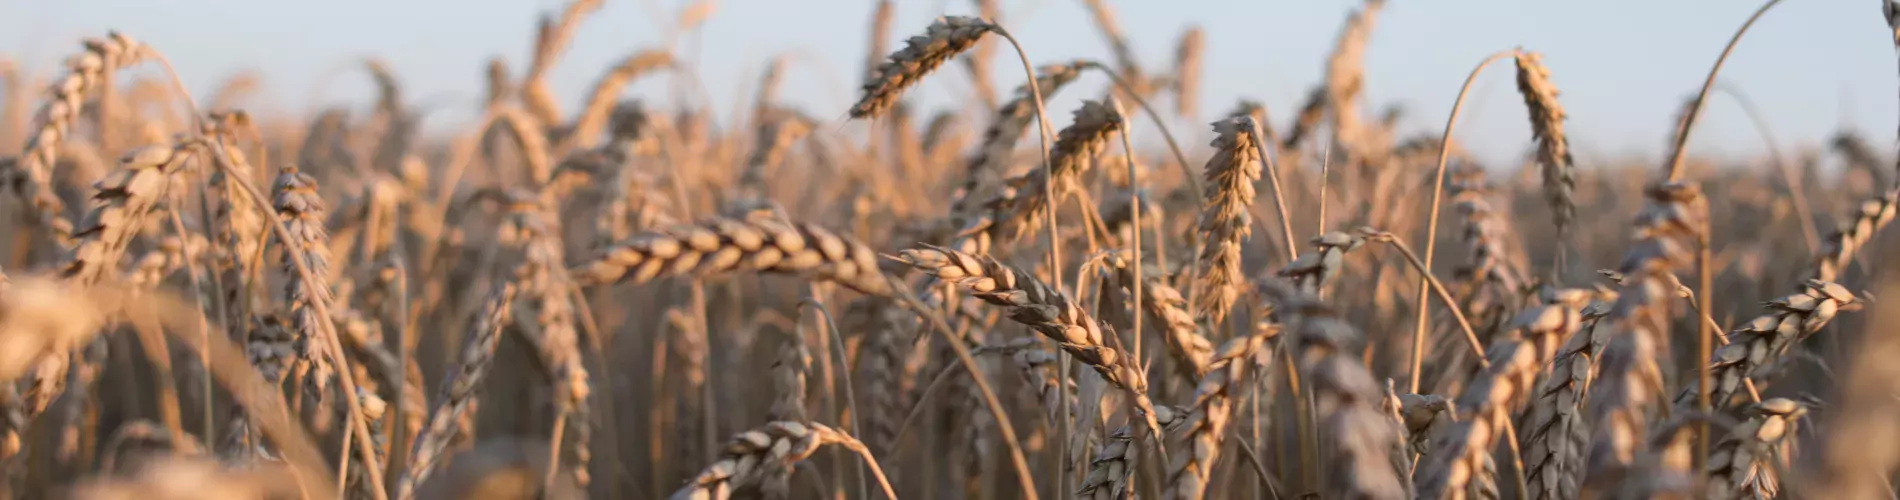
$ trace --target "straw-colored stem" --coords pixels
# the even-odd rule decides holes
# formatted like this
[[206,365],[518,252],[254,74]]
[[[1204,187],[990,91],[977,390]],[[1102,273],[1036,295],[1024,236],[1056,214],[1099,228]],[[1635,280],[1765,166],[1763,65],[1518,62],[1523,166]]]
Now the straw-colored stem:
[[1679,178],[1684,158],[1687,139],[1701,111],[1723,65],[1741,38],[1755,22],[1771,8],[1778,4],[1782,0],[1768,0],[1752,14],[1731,38],[1708,73],[1692,106],[1683,118],[1674,142],[1666,172],[1666,181],[1673,182]]
[[[848,427],[845,431],[855,434],[863,432],[859,422],[861,410],[857,402],[851,371],[847,365],[849,358],[842,342],[843,331],[838,329],[834,319],[828,309],[822,301],[814,286],[812,297],[800,301],[798,308],[809,307],[821,314],[831,334],[827,335],[834,358],[839,365],[836,369],[840,375],[848,416],[843,421]],[[858,480],[859,497],[868,498],[866,479],[861,471]],[[876,463],[870,462],[867,454],[868,465],[874,467]]]
[[[1429,212],[1427,216],[1427,230],[1424,241],[1424,256],[1422,262],[1412,258],[1409,251],[1405,252],[1419,269],[1423,277],[1418,288],[1418,304],[1416,311],[1410,358],[1409,393],[1418,393],[1422,371],[1422,353],[1429,314],[1425,304],[1428,287],[1434,285],[1431,275],[1430,268],[1434,255],[1439,212],[1451,140],[1458,115],[1473,84],[1484,68],[1500,59],[1514,56],[1511,51],[1501,51],[1487,57],[1471,71],[1465,80],[1450,112],[1439,143],[1440,149],[1435,168]],[[1485,364],[1483,350],[1459,310],[1459,306],[1447,298],[1446,305],[1458,319],[1477,352],[1477,358]]]
[[[1361,232],[1369,240],[1385,243],[1398,250],[1410,265],[1420,273],[1427,289],[1434,294],[1451,314],[1461,329],[1477,360],[1482,367],[1488,368],[1490,364],[1486,358],[1484,348],[1472,327],[1461,311],[1458,303],[1439,280],[1432,275],[1427,264],[1423,261],[1401,240],[1395,235],[1362,227]],[[1424,310],[1426,298],[1424,294],[1425,290],[1420,290],[1420,309]],[[1414,341],[1415,347],[1423,341],[1416,335]],[[1418,370],[1415,353],[1414,358],[1414,371]],[[1418,373],[1414,373],[1413,377],[1415,386]]]

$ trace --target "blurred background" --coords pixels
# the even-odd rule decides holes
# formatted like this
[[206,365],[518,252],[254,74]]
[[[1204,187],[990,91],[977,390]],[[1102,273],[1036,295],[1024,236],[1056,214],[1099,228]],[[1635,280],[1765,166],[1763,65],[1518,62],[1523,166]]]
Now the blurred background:
[[[527,63],[536,17],[564,6],[555,0],[437,0],[288,2],[137,0],[0,0],[0,52],[21,60],[29,75],[47,76],[82,37],[119,29],[166,52],[194,93],[207,94],[224,79],[249,70],[264,84],[248,107],[256,114],[311,113],[327,104],[373,102],[374,87],[354,69],[362,56],[386,59],[415,102],[431,105],[425,135],[449,134],[479,111],[485,62],[503,56],[517,75]],[[1527,2],[1513,0],[1407,1],[1391,1],[1381,14],[1365,58],[1367,113],[1395,104],[1403,110],[1399,136],[1440,128],[1463,78],[1486,53],[1518,47],[1541,52],[1567,107],[1571,145],[1583,167],[1660,156],[1682,100],[1696,89],[1726,40],[1757,5],[1723,0]],[[780,52],[794,57],[781,88],[787,104],[851,128],[843,119],[861,76],[873,0],[720,0],[696,33],[670,34],[684,0],[613,0],[581,25],[570,49],[550,75],[557,96],[579,96],[612,62],[639,49],[659,47],[677,36],[679,54],[695,66],[700,82],[669,82],[670,76],[645,79],[627,95],[713,108],[724,118],[744,108],[766,62]],[[1896,123],[1894,55],[1875,0],[1786,2],[1750,32],[1722,74],[1724,84],[1751,97],[1784,145],[1817,146],[1844,127],[1883,144]],[[1354,0],[1210,1],[1111,0],[1138,58],[1151,69],[1166,68],[1181,30],[1200,25],[1208,37],[1200,121],[1175,128],[1201,144],[1209,133],[1204,125],[1243,97],[1263,101],[1276,121],[1288,119],[1323,73],[1325,59]],[[1003,23],[1021,38],[1035,64],[1080,57],[1113,60],[1080,0],[1011,0],[1003,2]],[[1533,148],[1509,70],[1488,73],[1476,86],[1457,138],[1489,165],[1512,165]],[[1760,138],[1732,99],[1717,98],[1691,144],[1695,154],[1741,161],[1761,154]],[[936,15],[975,13],[974,2],[955,0],[898,1],[891,43],[922,30]],[[952,67],[945,77],[927,79],[913,96],[927,110],[971,94],[968,73]],[[998,57],[997,86],[1006,90],[1019,82],[1014,59]],[[1073,109],[1079,93],[1052,102],[1051,110]]]

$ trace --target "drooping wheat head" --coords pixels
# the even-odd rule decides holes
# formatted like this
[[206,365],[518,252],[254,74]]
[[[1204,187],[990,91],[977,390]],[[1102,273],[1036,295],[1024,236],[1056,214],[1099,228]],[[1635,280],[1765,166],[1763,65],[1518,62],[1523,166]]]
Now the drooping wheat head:
[[908,39],[905,47],[893,53],[870,74],[862,87],[863,95],[851,108],[849,114],[854,120],[880,116],[895,103],[902,93],[954,56],[973,47],[980,38],[995,27],[987,21],[979,18],[958,16],[946,16],[938,19],[926,29],[925,33]]
[[114,31],[104,38],[89,38],[84,41],[85,51],[66,60],[64,64],[67,73],[50,86],[46,102],[35,115],[35,124],[20,155],[10,168],[0,172],[0,181],[4,181],[12,195],[23,201],[42,228],[49,230],[60,245],[68,245],[74,229],[66,217],[64,204],[54,191],[53,172],[61,152],[61,147],[80,118],[88,95],[112,83],[106,80],[113,72],[139,63],[151,55],[150,49],[138,41]]

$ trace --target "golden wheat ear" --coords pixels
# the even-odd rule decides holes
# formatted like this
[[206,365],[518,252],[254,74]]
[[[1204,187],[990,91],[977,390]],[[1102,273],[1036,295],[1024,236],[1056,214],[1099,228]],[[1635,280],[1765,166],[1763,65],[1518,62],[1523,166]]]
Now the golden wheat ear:
[[926,29],[925,33],[908,39],[905,47],[893,53],[874,70],[862,87],[863,95],[851,108],[849,114],[854,119],[874,118],[886,112],[905,91],[954,56],[972,48],[980,38],[995,27],[987,21],[976,17],[947,16],[938,19]]

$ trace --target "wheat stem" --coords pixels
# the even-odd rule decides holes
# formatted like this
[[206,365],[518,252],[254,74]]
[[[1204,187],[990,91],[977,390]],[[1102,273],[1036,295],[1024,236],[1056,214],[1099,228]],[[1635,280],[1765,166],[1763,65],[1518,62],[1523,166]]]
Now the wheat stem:
[[[1434,256],[1439,210],[1444,188],[1444,181],[1450,150],[1450,141],[1463,104],[1474,82],[1485,67],[1500,59],[1513,56],[1513,52],[1503,51],[1488,56],[1471,71],[1465,80],[1449,114],[1439,143],[1440,149],[1435,168],[1429,212],[1427,216],[1427,230],[1424,240],[1424,256],[1422,261],[1415,263],[1423,276],[1417,291],[1418,299],[1410,357],[1409,392],[1417,394],[1422,373],[1422,356],[1427,323],[1429,315],[1426,305],[1426,293],[1432,282],[1430,269]],[[1469,326],[1464,321],[1457,305],[1448,300],[1446,305],[1455,315],[1477,349],[1479,359],[1483,361],[1483,352]]]

